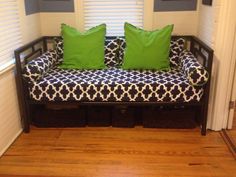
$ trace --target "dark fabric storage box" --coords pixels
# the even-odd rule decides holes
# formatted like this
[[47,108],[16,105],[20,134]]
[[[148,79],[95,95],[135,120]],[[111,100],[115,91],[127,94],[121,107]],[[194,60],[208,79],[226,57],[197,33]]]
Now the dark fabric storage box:
[[33,120],[32,121],[33,125],[37,126],[38,127],[85,127],[86,125],[86,112],[84,108],[82,107],[75,109],[59,109],[61,110],[48,109],[44,107],[39,108],[37,107],[34,112]]
[[112,126],[115,127],[130,127],[130,128],[135,126],[135,122],[134,109],[126,106],[117,106],[113,108],[112,113]]
[[87,108],[87,125],[90,126],[96,126],[104,127],[111,126],[111,107],[107,106],[90,106],[88,107]]
[[144,108],[143,111],[142,115],[143,121],[143,127],[148,128],[194,128],[197,126],[195,118],[195,110],[188,108],[169,108],[151,107],[149,108]]

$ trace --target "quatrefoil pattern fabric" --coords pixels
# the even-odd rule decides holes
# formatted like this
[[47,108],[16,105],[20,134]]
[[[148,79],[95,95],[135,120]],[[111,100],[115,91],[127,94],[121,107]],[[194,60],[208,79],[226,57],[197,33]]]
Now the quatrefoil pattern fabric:
[[118,63],[119,47],[119,39],[117,38],[115,39],[106,39],[105,44],[105,61],[104,61],[107,67],[118,67],[119,61]]
[[161,71],[153,71],[149,70],[143,71],[129,71],[116,68],[111,68],[103,70],[65,70],[57,68],[53,68],[44,75],[45,76],[36,82],[32,82],[29,89],[30,93],[30,97],[34,100],[41,101],[104,101],[116,102],[131,101],[131,102],[136,101],[143,102],[147,101],[156,102],[182,102],[199,101],[201,98],[203,93],[203,89],[199,87],[195,87],[191,85],[186,77],[183,73],[176,69],[171,70],[167,72]]
[[55,50],[50,50],[52,51],[48,51],[39,57],[31,61],[24,67],[23,71],[23,75],[24,79],[28,82],[35,82],[39,79],[43,77],[45,73],[46,73],[57,64],[57,55]]
[[55,46],[57,57],[57,64],[61,64],[63,61],[63,49],[64,51],[63,42],[63,38],[62,37],[59,37],[54,39],[55,41]]
[[170,53],[169,57],[170,61],[170,67],[179,67],[180,63],[180,56],[179,58],[180,53],[184,50],[185,40],[182,38],[180,38],[176,40],[171,40],[170,49]]
[[180,66],[185,75],[188,79],[191,85],[196,86],[202,86],[206,84],[209,78],[209,75],[206,69],[203,67],[192,53],[186,50],[180,54],[180,59],[181,63]]
[[118,65],[121,66],[123,64],[124,54],[125,54],[126,42],[124,38],[119,38],[119,42],[120,46],[119,51],[119,60],[117,61],[119,61]]

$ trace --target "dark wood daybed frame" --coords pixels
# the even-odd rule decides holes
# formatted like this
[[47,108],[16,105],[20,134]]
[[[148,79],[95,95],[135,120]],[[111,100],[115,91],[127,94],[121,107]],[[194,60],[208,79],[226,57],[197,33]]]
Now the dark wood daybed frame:
[[[210,91],[211,75],[213,56],[213,50],[203,42],[194,36],[172,36],[172,38],[185,38],[188,43],[188,47],[193,54],[198,58],[201,58],[203,66],[205,67],[209,74],[209,78],[208,82],[204,86],[204,94],[200,102],[181,103],[165,102],[61,102],[63,101],[57,102],[49,102],[35,101],[30,99],[29,95],[26,81],[23,79],[22,72],[23,67],[28,63],[31,59],[41,55],[48,50],[48,44],[52,42],[55,36],[44,36],[29,43],[15,50],[16,70],[16,79],[18,95],[21,115],[23,129],[26,134],[30,131],[31,118],[32,114],[32,107],[36,105],[42,105],[46,104],[48,105],[53,104],[64,105],[62,104],[71,105],[118,105],[141,106],[186,106],[196,107],[200,108],[200,119],[199,123],[201,127],[201,134],[206,136],[206,129],[208,109],[209,93]],[[27,50],[27,55],[21,55],[26,52]]]

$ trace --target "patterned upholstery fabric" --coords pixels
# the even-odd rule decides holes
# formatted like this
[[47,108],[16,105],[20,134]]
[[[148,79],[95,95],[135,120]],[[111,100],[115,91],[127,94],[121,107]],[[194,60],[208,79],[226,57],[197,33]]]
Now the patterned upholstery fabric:
[[174,69],[167,72],[161,71],[153,71],[149,70],[143,71],[137,71],[133,70],[129,71],[116,68],[111,68],[103,70],[65,70],[57,68],[53,68],[46,73],[43,78],[42,78],[36,82],[31,83],[29,89],[31,98],[40,101],[115,101],[138,101],[143,102],[147,101],[160,102],[164,101],[169,102],[182,102],[199,101],[203,93],[203,89],[199,87],[195,87],[190,84],[184,74],[178,70]]
[[59,37],[54,39],[55,41],[55,46],[57,57],[57,63],[60,64],[63,62],[63,48],[64,50],[63,45],[63,38],[62,37]]
[[118,67],[118,63],[117,59],[118,61],[119,49],[119,39],[117,38],[113,39],[106,39],[105,44],[105,63],[107,67]]
[[123,63],[124,55],[126,46],[126,42],[124,38],[119,38],[120,42],[119,55],[118,59],[119,58],[118,62],[120,63],[117,65],[121,66]]
[[29,82],[35,82],[42,77],[43,77],[43,75],[49,71],[52,67],[56,65],[57,61],[56,51],[54,50],[50,51],[48,51],[41,56],[31,61],[24,67],[23,71],[23,75],[26,81]]
[[208,79],[209,79],[209,75],[207,71],[205,69],[199,62],[192,53],[186,50],[184,50],[180,55],[180,60],[181,62],[180,66],[185,75],[188,79],[191,85],[192,84],[194,86],[202,86],[207,83]]
[[[179,67],[180,62],[179,57],[180,53],[184,50],[185,40],[182,38],[178,38],[180,39],[174,40],[172,38],[170,46],[170,53],[169,57],[170,61],[170,65],[173,69],[175,67]],[[119,59],[119,65],[122,65],[125,51],[126,43],[124,38],[120,38],[120,42]]]
[[180,38],[176,40],[171,40],[170,49],[170,56],[169,54],[170,62],[170,66],[173,67],[179,67],[180,61],[179,57],[180,53],[184,50],[185,40],[182,38]]

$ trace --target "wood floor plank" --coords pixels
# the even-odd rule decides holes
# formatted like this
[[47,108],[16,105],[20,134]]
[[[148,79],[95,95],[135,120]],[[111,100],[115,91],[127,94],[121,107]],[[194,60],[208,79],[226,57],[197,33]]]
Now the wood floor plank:
[[64,176],[83,177],[156,177],[160,176],[175,177],[236,177],[236,162],[229,151],[223,140],[218,132],[209,132],[207,136],[200,136],[199,129],[191,130],[144,129],[140,127],[127,129],[126,128],[85,128],[63,129],[44,129],[32,128],[31,134],[22,134],[0,160],[0,174],[9,175],[22,175],[55,176],[66,177]]
[[230,130],[228,131],[230,135],[230,137],[231,137],[233,142],[236,148],[236,108],[235,110],[234,117],[232,130]]
[[228,144],[230,149],[236,158],[236,107],[235,109],[234,116],[233,125],[231,130],[227,130],[224,132],[228,135],[225,135],[228,137],[227,142],[228,140],[227,144]]

